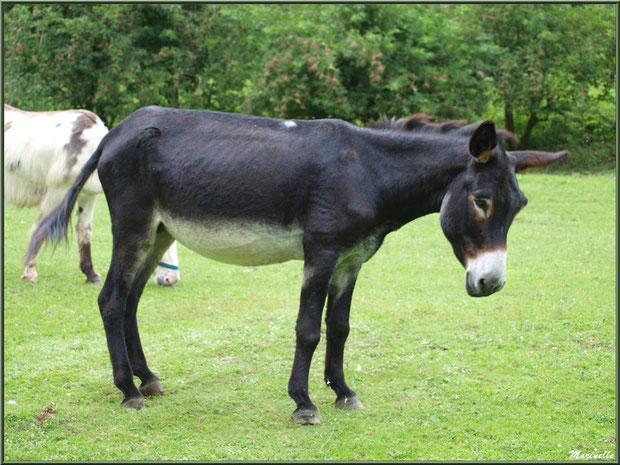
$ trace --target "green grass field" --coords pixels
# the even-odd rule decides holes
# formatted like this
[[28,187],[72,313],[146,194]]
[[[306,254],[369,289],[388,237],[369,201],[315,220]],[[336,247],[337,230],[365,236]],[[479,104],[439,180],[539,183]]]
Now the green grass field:
[[[484,299],[468,298],[464,286],[465,274],[440,230],[437,214],[422,218],[389,236],[375,257],[363,267],[354,296],[350,334],[345,355],[345,373],[367,410],[343,411],[333,409],[334,393],[322,383],[324,337],[316,351],[310,375],[310,391],[324,424],[315,428],[294,425],[289,417],[295,405],[286,392],[294,351],[294,333],[302,264],[293,262],[254,269],[214,263],[180,246],[181,282],[173,288],[158,288],[151,280],[144,293],[138,315],[143,344],[151,367],[161,379],[167,395],[148,399],[140,412],[119,407],[123,396],[114,384],[97,302],[99,287],[84,284],[72,234],[69,247],[41,253],[38,285],[26,284],[19,279],[30,226],[37,214],[35,209],[20,210],[4,205],[4,460],[106,460],[569,460],[571,451],[616,457],[615,175],[529,174],[518,177],[522,189],[530,201],[510,228],[508,248],[507,283],[503,291]],[[111,235],[104,197],[98,200],[93,245],[95,268],[105,277],[111,254]]]

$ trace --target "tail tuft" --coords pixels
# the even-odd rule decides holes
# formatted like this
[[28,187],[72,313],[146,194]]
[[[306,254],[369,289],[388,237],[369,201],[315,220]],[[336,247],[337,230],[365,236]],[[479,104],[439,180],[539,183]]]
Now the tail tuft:
[[[37,255],[42,245],[47,241],[52,245],[54,250],[62,240],[68,242],[67,232],[70,214],[66,212],[66,205],[64,201],[62,204],[57,207],[45,218],[41,222],[32,236],[28,248],[27,252],[24,258],[24,263],[27,264]],[[65,217],[67,218],[64,224]]]

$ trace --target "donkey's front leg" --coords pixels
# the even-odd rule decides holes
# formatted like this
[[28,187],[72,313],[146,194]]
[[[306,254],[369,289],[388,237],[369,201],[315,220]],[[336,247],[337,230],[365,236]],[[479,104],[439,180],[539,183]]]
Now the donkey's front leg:
[[330,282],[327,306],[326,323],[327,343],[325,365],[325,383],[335,391],[337,397],[335,407],[350,410],[360,410],[364,408],[354,391],[349,388],[345,381],[343,365],[344,346],[350,330],[349,320],[351,300],[360,265],[341,265],[335,271]]
[[337,258],[337,253],[327,252],[309,255],[306,250],[299,312],[296,327],[296,348],[293,366],[288,388],[289,394],[297,404],[297,408],[292,415],[293,422],[300,424],[320,424],[317,409],[310,399],[308,392],[308,376],[313,353],[320,339],[320,331],[322,312],[325,302],[329,283]]

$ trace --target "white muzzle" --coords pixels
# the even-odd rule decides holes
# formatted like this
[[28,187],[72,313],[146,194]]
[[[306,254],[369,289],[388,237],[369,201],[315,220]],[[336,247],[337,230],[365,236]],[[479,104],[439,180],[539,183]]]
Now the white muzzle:
[[505,284],[506,260],[506,250],[498,250],[482,252],[473,258],[467,259],[466,276],[466,288],[469,295],[473,297],[481,297],[490,295],[502,289]]

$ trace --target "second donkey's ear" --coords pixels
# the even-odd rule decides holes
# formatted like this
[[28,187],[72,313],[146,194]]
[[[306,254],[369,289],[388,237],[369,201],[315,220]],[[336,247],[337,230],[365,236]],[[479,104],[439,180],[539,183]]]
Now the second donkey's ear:
[[516,172],[522,172],[531,168],[542,167],[561,159],[569,155],[569,151],[565,150],[557,152],[549,152],[541,151],[527,150],[525,151],[508,151],[507,154],[512,166]]
[[493,150],[498,141],[494,121],[484,121],[475,129],[469,140],[468,148],[470,155],[476,159],[480,163],[487,163],[493,154]]

